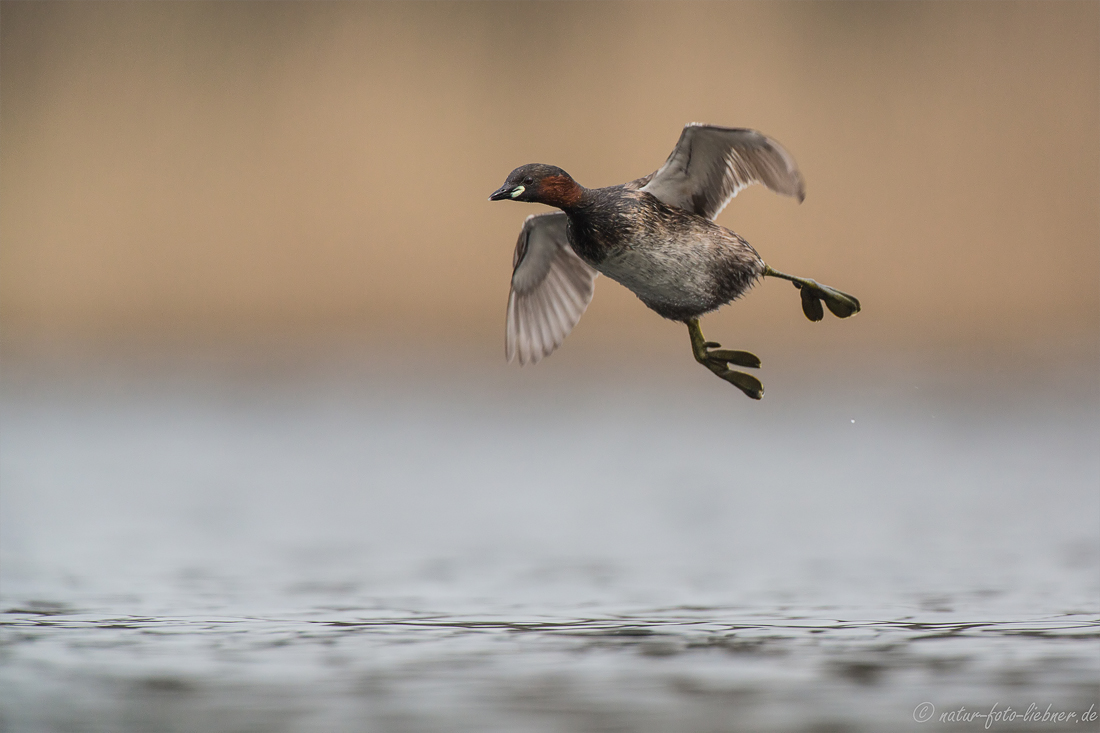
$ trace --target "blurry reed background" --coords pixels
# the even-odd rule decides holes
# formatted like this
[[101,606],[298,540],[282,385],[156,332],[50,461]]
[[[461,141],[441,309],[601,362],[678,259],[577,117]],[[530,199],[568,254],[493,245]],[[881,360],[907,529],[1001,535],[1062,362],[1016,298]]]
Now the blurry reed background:
[[[807,323],[792,290],[774,281],[707,321],[710,337],[772,357],[835,346],[853,355],[944,353],[954,362],[989,352],[1049,369],[1062,359],[1095,359],[1100,331],[1100,8],[1096,3],[119,3],[4,3],[0,52],[0,320],[7,359],[46,354],[225,345],[357,344],[373,356],[410,357],[427,341],[447,350],[453,361],[500,357],[511,254],[520,222],[539,207],[485,201],[513,167],[526,162],[557,163],[588,187],[619,183],[658,168],[688,121],[755,127],[780,140],[795,156],[808,182],[802,206],[757,187],[743,192],[718,219],[747,238],[772,265],[858,294],[866,309],[854,322]],[[581,367],[623,348],[701,381],[714,379],[690,362],[684,328],[662,321],[616,284],[602,278],[589,313],[550,364]]]

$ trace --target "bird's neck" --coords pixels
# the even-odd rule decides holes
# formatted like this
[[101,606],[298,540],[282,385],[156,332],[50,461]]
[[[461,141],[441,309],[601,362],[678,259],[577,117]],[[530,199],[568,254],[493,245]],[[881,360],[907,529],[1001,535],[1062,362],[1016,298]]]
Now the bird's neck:
[[540,186],[540,198],[541,202],[557,207],[567,212],[578,207],[584,205],[588,190],[583,187],[571,178],[563,175],[544,178]]

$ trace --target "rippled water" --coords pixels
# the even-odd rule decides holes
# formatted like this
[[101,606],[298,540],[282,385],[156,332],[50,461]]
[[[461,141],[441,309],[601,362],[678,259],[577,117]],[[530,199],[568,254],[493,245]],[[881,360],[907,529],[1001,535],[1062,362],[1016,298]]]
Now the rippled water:
[[[217,383],[101,382],[60,385],[31,381],[5,387],[2,418],[0,722],[9,731],[629,731],[978,730],[987,724],[1012,731],[1100,729],[1082,717],[1100,705],[1100,434],[1093,394],[1056,403],[987,392],[924,399],[919,381],[819,395],[778,391],[758,406],[708,393],[630,389],[535,393],[474,379],[458,388],[427,388],[395,380],[245,388]],[[1069,723],[1041,719],[1044,711],[1080,716]]]

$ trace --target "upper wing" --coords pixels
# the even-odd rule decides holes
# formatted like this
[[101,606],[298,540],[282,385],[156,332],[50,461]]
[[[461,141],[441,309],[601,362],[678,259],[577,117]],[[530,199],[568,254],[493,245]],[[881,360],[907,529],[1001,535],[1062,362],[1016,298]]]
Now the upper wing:
[[665,203],[713,220],[740,190],[752,184],[761,183],[778,193],[804,200],[804,183],[793,158],[779,143],[754,130],[720,127],[691,122],[684,129],[676,146],[663,166],[654,173],[627,184],[626,186],[648,192]]
[[518,354],[521,364],[535,363],[555,350],[577,323],[593,296],[596,272],[575,254],[568,240],[566,214],[559,212],[528,216],[518,238],[513,263],[514,269],[508,303],[506,329],[506,354],[509,362]]

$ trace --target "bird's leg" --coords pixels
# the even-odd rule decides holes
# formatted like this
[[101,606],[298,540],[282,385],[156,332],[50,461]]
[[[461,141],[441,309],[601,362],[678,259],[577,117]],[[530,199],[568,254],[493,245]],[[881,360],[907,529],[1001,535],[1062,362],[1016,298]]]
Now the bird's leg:
[[758,357],[748,352],[742,351],[721,350],[718,343],[705,341],[697,318],[686,322],[691,340],[692,348],[695,359],[721,378],[735,385],[751,398],[759,400],[764,395],[763,385],[758,379],[746,373],[729,369],[729,364],[752,368],[759,368],[761,363]]
[[830,311],[839,318],[847,318],[854,315],[860,311],[860,304],[857,298],[830,287],[821,284],[811,279],[807,279],[785,274],[765,265],[764,275],[789,280],[800,290],[803,310],[808,319],[815,322],[823,319],[824,315],[821,303],[823,301]]

